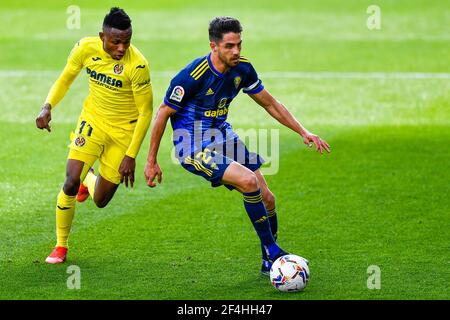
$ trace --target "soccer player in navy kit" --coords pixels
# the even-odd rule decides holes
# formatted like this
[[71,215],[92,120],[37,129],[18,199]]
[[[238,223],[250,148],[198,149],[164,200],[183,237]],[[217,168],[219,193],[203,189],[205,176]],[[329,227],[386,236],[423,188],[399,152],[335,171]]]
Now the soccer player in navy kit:
[[160,184],[162,177],[162,172],[157,162],[157,152],[169,117],[175,133],[173,137],[176,156],[183,167],[190,172],[203,177],[210,182],[213,187],[224,185],[230,189],[235,189],[243,194],[245,209],[261,241],[262,255],[261,273],[268,274],[272,264],[278,257],[287,254],[276,242],[278,225],[275,207],[275,197],[269,189],[263,175],[259,169],[264,160],[257,154],[249,152],[226,120],[230,104],[241,89],[268,112],[275,119],[301,136],[305,144],[310,146],[315,145],[317,151],[321,153],[325,150],[330,153],[330,147],[324,140],[305,129],[286,108],[265,89],[255,70],[249,61],[240,55],[242,42],[241,37],[242,27],[238,20],[228,17],[217,17],[210,22],[209,33],[211,52],[207,55],[196,59],[188,65],[173,78],[157,114],[152,131],[149,154],[144,172],[148,186],[155,187],[155,178]]

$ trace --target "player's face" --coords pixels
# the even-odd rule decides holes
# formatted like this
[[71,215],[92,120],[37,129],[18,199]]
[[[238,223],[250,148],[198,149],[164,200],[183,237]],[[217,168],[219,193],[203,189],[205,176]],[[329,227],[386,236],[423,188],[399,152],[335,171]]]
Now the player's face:
[[231,32],[223,35],[222,40],[217,43],[216,42],[215,51],[216,49],[220,60],[228,67],[234,67],[238,65],[240,57],[241,47],[242,42],[240,33],[235,33]]
[[121,30],[114,28],[106,28],[101,32],[99,34],[103,42],[103,48],[113,59],[120,60],[125,54],[127,49],[129,48],[132,34],[132,29],[131,27],[125,30]]

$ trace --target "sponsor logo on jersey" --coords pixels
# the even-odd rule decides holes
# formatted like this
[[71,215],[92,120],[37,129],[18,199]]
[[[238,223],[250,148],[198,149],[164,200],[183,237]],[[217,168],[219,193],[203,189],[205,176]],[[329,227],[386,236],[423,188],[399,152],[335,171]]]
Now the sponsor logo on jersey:
[[137,86],[138,87],[145,86],[150,84],[150,79],[147,79],[147,80],[137,83],[136,87]]
[[102,73],[98,73],[94,70],[89,69],[91,68],[86,68],[87,73],[90,77],[92,79],[103,83],[109,85],[113,87],[121,88],[122,86],[122,81],[111,77],[106,75]]
[[209,110],[204,112],[204,116],[207,117],[218,117],[224,115],[226,115],[228,112],[227,101],[228,103],[228,98],[222,98],[219,103],[216,110]]
[[210,88],[209,88],[205,95],[213,95],[214,93],[214,91]]
[[116,64],[114,67],[114,73],[117,74],[121,74],[123,72],[124,66],[121,64]]
[[222,98],[219,103],[218,106],[218,108],[223,108],[227,103],[228,98]]
[[170,96],[170,100],[175,100],[173,101],[181,102],[182,99],[185,93],[184,88],[180,86],[176,86],[173,90]]
[[228,113],[228,109],[227,107],[223,107],[223,108],[212,110],[205,111],[204,114],[205,117],[218,117],[224,115],[226,115]]

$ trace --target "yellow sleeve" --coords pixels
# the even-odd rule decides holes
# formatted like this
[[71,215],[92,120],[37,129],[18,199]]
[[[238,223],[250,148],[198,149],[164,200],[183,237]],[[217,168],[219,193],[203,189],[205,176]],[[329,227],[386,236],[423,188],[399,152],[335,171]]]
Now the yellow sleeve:
[[79,41],[74,47],[71,52],[68,58],[65,68],[51,88],[46,99],[46,103],[48,103],[51,105],[52,109],[62,100],[70,86],[77,76],[83,67],[83,51]]
[[138,109],[139,114],[133,135],[132,140],[126,153],[128,157],[136,158],[143,140],[151,123],[153,108],[153,96],[148,63],[144,62],[137,65],[134,69],[131,76],[132,87],[135,103]]

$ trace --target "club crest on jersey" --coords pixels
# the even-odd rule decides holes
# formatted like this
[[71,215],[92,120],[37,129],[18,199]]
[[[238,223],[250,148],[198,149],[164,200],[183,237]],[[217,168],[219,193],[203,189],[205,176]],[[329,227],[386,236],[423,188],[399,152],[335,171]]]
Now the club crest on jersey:
[[173,90],[171,94],[170,99],[178,102],[182,102],[181,101],[185,93],[184,88],[180,86],[176,86]]
[[114,67],[114,73],[117,74],[121,74],[123,72],[124,66],[121,64],[116,64]]
[[85,145],[86,141],[84,137],[83,136],[79,136],[75,139],[74,144],[79,147],[83,147]]
[[241,83],[241,78],[242,77],[238,76],[234,78],[234,84],[236,89],[238,88],[240,83]]

